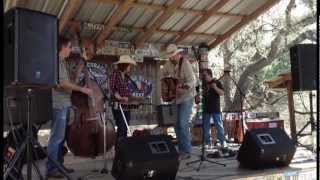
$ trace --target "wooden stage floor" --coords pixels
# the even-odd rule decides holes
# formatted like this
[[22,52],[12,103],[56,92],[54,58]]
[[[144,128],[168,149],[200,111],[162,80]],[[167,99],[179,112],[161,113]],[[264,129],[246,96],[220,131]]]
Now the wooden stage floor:
[[[251,170],[240,168],[236,156],[228,158],[210,158],[210,160],[226,164],[226,167],[206,162],[203,163],[199,171],[196,170],[199,166],[199,162],[188,166],[185,163],[198,159],[201,151],[201,146],[194,146],[192,156],[190,159],[181,161],[179,167],[176,178],[176,180],[231,180],[235,179],[252,180],[292,180],[316,180],[317,168],[316,154],[299,147],[296,152],[291,164],[287,167],[269,169],[259,170]],[[79,178],[97,180],[114,180],[110,172],[107,174],[92,173],[93,170],[102,170],[104,163],[104,161],[102,156],[95,159],[74,157],[70,152],[65,157],[65,165],[75,169],[75,173],[70,174],[73,180]],[[114,154],[113,150],[110,150],[107,155],[107,167],[110,171]],[[37,163],[43,175],[45,172],[45,160],[42,160]],[[32,179],[39,179],[34,172]],[[26,177],[26,167],[23,167],[23,173]],[[240,147],[238,146],[230,146],[235,149]],[[91,175],[86,177],[86,176],[91,173]]]

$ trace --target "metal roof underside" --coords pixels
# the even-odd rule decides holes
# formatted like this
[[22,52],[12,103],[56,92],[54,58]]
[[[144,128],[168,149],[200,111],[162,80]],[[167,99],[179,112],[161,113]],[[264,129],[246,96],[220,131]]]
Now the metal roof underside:
[[196,45],[202,42],[206,42],[213,48],[224,40],[228,38],[235,32],[267,10],[280,0],[126,0],[28,0],[4,0],[4,7],[6,12],[9,9],[17,6],[39,11],[55,15],[60,19],[60,26],[63,26],[60,33],[66,33],[71,26],[70,24],[76,24],[91,23],[100,25],[104,28],[98,30],[86,29],[82,29],[81,35],[93,39],[97,42],[101,42],[104,40],[114,40],[131,42],[140,45],[144,43],[164,43],[162,44],[174,43],[184,45]]

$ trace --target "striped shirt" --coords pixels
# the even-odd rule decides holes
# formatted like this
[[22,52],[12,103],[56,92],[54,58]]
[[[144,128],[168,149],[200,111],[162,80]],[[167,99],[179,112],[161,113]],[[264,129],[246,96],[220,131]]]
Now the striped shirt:
[[[63,89],[53,88],[52,91],[52,96],[53,108],[60,109],[64,108],[72,106],[71,105],[71,94]],[[59,58],[59,81],[67,80],[68,81],[70,80],[69,75],[67,69],[67,63],[65,59],[63,59]]]

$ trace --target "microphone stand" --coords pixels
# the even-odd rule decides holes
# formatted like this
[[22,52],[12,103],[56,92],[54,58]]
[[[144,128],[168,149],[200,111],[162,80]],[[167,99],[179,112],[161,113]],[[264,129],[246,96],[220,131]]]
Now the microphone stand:
[[[100,171],[101,174],[108,174],[109,172],[107,165],[107,159],[106,154],[107,156],[106,147],[107,141],[106,128],[107,124],[106,115],[106,111],[107,107],[105,102],[108,101],[109,101],[109,99],[104,93],[102,88],[99,84],[96,78],[90,71],[87,66],[87,62],[85,60],[81,59],[84,63],[86,70],[93,78],[100,90],[103,95],[103,99],[104,105],[103,110],[104,110],[103,112],[99,112],[99,116],[101,121],[103,124],[103,129],[104,145],[103,143],[104,149],[104,165],[102,169]],[[79,179],[87,179],[91,176],[97,177],[92,174],[87,174],[89,175],[85,175],[84,178],[80,177]],[[114,124],[110,121],[113,127],[114,127]]]
[[[218,79],[222,79],[224,77],[228,77],[233,83],[236,87],[237,91],[238,90],[240,94],[240,111],[237,112],[240,114],[240,119],[242,135],[244,138],[245,129],[247,129],[246,122],[243,116],[243,100],[246,100],[250,107],[250,109],[254,109],[252,107],[246,98],[245,95],[239,86],[234,79],[230,76],[230,72],[232,71],[229,70],[224,70],[224,74]],[[240,138],[239,141],[240,143]]]
[[[203,119],[204,121],[203,114],[204,107],[203,102],[204,102],[203,95],[203,91],[204,83],[200,80],[199,83],[199,90],[200,102],[199,104],[200,108],[198,110],[199,119],[201,119],[202,125],[202,142],[201,153],[198,160],[196,160],[189,162],[186,163],[187,166],[191,164],[198,163],[199,161],[199,167],[198,165],[197,171],[200,171],[201,166],[204,161],[216,164],[221,165],[225,167],[227,165],[225,164],[209,160],[206,156],[205,158],[205,150],[204,133],[204,126]],[[201,69],[202,71],[199,58],[197,62],[198,62],[199,74],[198,73],[200,79],[201,75],[200,77],[200,75]],[[194,48],[193,47],[194,53],[195,53],[198,58],[199,56],[196,52]]]

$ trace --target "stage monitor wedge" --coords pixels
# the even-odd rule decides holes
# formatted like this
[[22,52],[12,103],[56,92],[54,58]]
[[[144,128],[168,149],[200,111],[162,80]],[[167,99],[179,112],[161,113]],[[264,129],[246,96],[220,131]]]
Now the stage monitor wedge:
[[172,180],[176,179],[176,175],[179,167],[178,153],[174,146],[172,142],[171,136],[163,135],[143,135],[139,136],[135,136],[119,140],[114,159],[112,169],[112,174],[115,179],[120,180],[140,180],[144,179],[153,180]]
[[52,87],[58,83],[58,20],[55,16],[36,11],[20,8],[14,8],[6,12],[4,16],[4,85],[6,86],[14,84],[25,85],[47,86]]
[[296,149],[294,142],[288,136],[283,129],[279,128],[263,128],[257,129],[248,130],[245,135],[244,140],[239,150],[237,158],[241,166],[246,168],[255,169],[260,169],[272,167],[288,166],[290,163],[295,153]]

